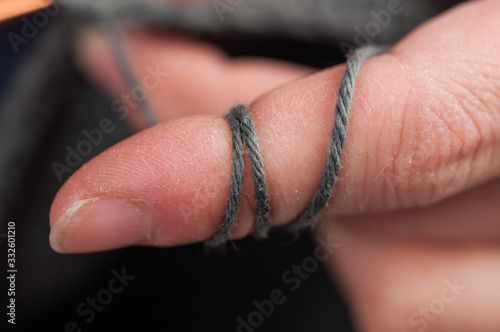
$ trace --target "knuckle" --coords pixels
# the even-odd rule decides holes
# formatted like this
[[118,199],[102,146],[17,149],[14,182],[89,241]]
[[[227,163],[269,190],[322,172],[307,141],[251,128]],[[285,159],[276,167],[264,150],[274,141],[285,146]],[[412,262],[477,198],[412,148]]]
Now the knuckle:
[[455,86],[449,87],[449,83],[431,89],[421,85],[413,94],[414,101],[406,104],[412,106],[403,110],[404,114],[394,151],[392,158],[392,167],[387,167],[384,178],[387,195],[393,195],[385,200],[396,202],[398,207],[407,207],[427,205],[438,201],[469,186],[474,180],[474,167],[479,155],[491,149],[495,142],[495,131],[492,125],[491,105],[485,103],[475,91],[470,91],[463,86],[459,87]]

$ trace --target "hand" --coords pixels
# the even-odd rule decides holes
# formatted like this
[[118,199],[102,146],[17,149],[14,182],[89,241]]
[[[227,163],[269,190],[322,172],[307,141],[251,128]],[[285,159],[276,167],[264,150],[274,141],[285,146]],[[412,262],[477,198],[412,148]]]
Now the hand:
[[[388,52],[365,63],[357,83],[341,177],[329,206],[323,213],[317,232],[318,237],[333,236],[339,244],[326,263],[335,279],[341,284],[360,331],[499,331],[500,325],[497,314],[500,301],[500,250],[498,244],[500,237],[500,152],[500,2],[491,0],[465,3],[420,27]],[[231,133],[221,115],[236,103],[253,101],[251,107],[260,141],[271,198],[273,226],[284,225],[304,210],[316,190],[324,164],[332,126],[335,98],[344,69],[342,65],[308,76],[310,69],[276,61],[256,59],[229,60],[213,46],[174,35],[157,37],[146,33],[130,33],[127,42],[137,74],[143,80],[157,65],[165,75],[156,88],[147,92],[162,124],[143,131],[107,150],[77,171],[61,188],[51,208],[51,244],[55,251],[69,253],[101,251],[132,245],[173,246],[202,241],[214,234],[222,219],[229,190],[231,157]],[[79,46],[80,62],[94,81],[112,95],[131,94],[119,75],[107,45],[97,33],[87,33]],[[243,238],[252,231],[255,201],[250,175],[247,171],[237,224],[232,231],[232,238]],[[138,127],[144,127],[137,109],[128,118]],[[261,93],[280,87],[257,98]]]

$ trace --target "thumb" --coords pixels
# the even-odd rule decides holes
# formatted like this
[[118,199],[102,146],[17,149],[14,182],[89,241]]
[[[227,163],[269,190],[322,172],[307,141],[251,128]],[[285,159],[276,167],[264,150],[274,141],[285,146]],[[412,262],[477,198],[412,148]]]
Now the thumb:
[[[483,1],[465,4],[420,28],[388,53],[365,62],[357,81],[340,180],[335,189],[335,198],[323,214],[323,219],[431,204],[499,175],[500,163],[498,152],[500,119],[499,78],[492,69],[499,66],[500,39],[496,35],[499,25],[500,4],[496,1]],[[133,136],[103,153],[81,168],[60,190],[51,209],[51,245],[58,252],[87,252],[112,249],[129,245],[173,246],[205,240],[214,234],[221,223],[229,190],[231,166],[231,133],[226,122],[218,117],[200,116],[167,122]],[[262,96],[251,105],[271,197],[271,224],[275,226],[285,224],[300,214],[312,199],[321,177],[334,120],[332,113],[344,66],[338,66],[302,79]],[[251,176],[246,172],[237,223],[231,233],[235,239],[247,235],[254,227],[255,201]]]

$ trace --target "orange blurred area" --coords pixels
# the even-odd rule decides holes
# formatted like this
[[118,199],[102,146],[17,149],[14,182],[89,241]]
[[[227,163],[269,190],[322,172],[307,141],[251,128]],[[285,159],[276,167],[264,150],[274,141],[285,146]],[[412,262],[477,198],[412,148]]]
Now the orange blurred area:
[[53,0],[0,0],[0,21],[2,21],[11,18],[34,11],[45,7],[51,4]]

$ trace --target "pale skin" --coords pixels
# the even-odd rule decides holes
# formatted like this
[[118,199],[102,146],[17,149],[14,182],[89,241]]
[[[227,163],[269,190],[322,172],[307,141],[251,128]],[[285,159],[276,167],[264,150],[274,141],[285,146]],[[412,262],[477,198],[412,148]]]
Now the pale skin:
[[[500,203],[500,12],[500,1],[471,1],[456,7],[418,28],[384,55],[373,58],[364,64],[357,83],[343,166],[334,196],[323,213],[314,237],[334,238],[340,245],[324,264],[344,293],[359,331],[368,332],[417,331],[418,327],[410,325],[409,317],[423,308],[427,323],[424,331],[500,331],[498,312],[500,305]],[[97,252],[134,245],[169,247],[203,241],[213,235],[222,219],[229,190],[231,155],[231,133],[222,116],[235,103],[250,103],[259,138],[271,197],[273,226],[284,225],[300,213],[311,199],[320,179],[333,122],[335,95],[345,68],[341,65],[316,73],[308,68],[267,59],[228,59],[215,46],[178,36],[135,32],[127,35],[127,43],[138,78],[148,75],[146,68],[159,66],[168,75],[148,94],[162,124],[144,130],[104,152],[82,167],[65,183],[54,200],[50,215],[52,248],[61,253]],[[93,81],[112,97],[131,91],[121,79],[107,44],[96,31],[83,32],[78,51],[80,65]],[[237,223],[231,237],[243,238],[252,232],[255,201],[250,175],[247,171]],[[425,310],[433,300],[441,298],[445,280],[455,281],[467,288],[438,315],[425,314]],[[140,112],[135,109],[127,119],[136,128],[144,128]]]

